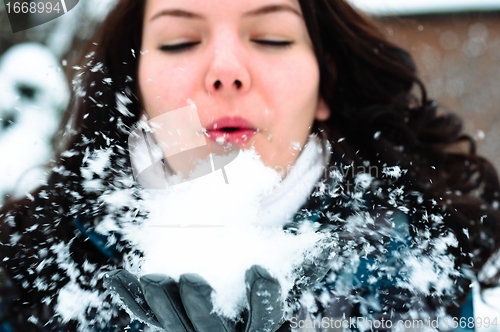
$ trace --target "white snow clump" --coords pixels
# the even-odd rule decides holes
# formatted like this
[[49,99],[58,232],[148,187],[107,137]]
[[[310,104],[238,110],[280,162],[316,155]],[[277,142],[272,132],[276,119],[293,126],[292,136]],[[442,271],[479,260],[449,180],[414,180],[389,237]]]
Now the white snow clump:
[[[144,256],[139,265],[131,266],[127,268],[138,276],[154,273],[165,274],[177,280],[183,273],[196,273],[203,277],[214,290],[212,297],[215,312],[229,318],[236,319],[246,305],[245,271],[253,265],[261,265],[280,282],[284,301],[296,278],[300,278],[295,271],[306,259],[320,255],[322,239],[327,235],[315,231],[312,226],[306,226],[296,235],[284,231],[281,225],[263,225],[258,222],[261,211],[260,204],[263,197],[272,193],[280,183],[280,176],[276,171],[264,165],[254,150],[240,151],[237,158],[225,167],[229,184],[225,184],[221,171],[170,187],[166,190],[149,190],[146,198],[143,202],[143,209],[149,212],[149,217],[141,224],[124,225],[124,239],[131,241],[134,247],[143,252]],[[130,261],[138,261],[134,257]]]

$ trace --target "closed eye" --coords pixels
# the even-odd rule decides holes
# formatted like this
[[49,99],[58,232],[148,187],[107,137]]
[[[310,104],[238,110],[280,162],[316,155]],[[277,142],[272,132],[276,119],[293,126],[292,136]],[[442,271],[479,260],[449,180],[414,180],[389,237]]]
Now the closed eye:
[[197,41],[194,42],[186,42],[177,44],[167,45],[163,45],[158,48],[162,51],[169,52],[175,52],[187,50],[201,43]]
[[269,40],[263,39],[261,40],[252,40],[254,43],[265,46],[278,47],[284,47],[292,45],[293,43],[292,41],[280,40]]

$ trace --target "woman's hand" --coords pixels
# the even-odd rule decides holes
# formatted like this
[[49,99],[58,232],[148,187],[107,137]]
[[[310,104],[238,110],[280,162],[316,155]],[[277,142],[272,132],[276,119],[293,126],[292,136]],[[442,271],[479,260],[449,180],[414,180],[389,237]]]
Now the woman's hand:
[[155,274],[146,275],[138,279],[126,270],[115,270],[106,275],[105,286],[119,294],[123,303],[140,319],[151,325],[162,328],[169,332],[234,332],[239,331],[246,332],[261,331],[274,332],[278,330],[284,322],[284,304],[282,300],[281,287],[278,281],[274,278],[262,267],[254,265],[246,273],[247,293],[249,308],[247,315],[245,315],[243,324],[237,324],[233,321],[212,312],[213,308],[211,296],[213,290],[203,278],[194,274],[183,274],[178,283],[168,276]]

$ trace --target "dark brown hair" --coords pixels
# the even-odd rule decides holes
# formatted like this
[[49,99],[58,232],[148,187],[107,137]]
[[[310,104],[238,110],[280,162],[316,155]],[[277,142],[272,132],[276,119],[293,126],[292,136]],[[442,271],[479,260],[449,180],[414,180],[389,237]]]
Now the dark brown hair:
[[[373,165],[398,165],[408,171],[400,182],[405,185],[407,191],[416,190],[424,195],[422,205],[430,211],[440,209],[443,213],[445,226],[454,232],[461,246],[456,253],[458,264],[471,266],[476,275],[491,255],[500,249],[500,214],[493,204],[498,204],[500,189],[497,173],[491,163],[476,154],[475,144],[472,138],[462,132],[462,121],[454,114],[438,114],[438,103],[428,99],[425,87],[417,76],[415,65],[410,55],[404,50],[388,41],[378,30],[376,24],[356,11],[344,1],[305,1],[300,2],[322,71],[321,92],[333,115],[321,127],[325,129],[333,141],[346,138],[333,146],[344,156],[347,162],[362,163],[368,161]],[[483,286],[491,286],[497,283],[497,278],[481,281]],[[415,87],[420,96],[411,93]]]
[[[378,30],[375,23],[355,10],[343,0],[299,0],[321,71],[320,92],[331,111],[331,117],[324,123],[315,123],[314,131],[325,131],[337,154],[342,156],[346,163],[361,164],[368,161],[373,165],[397,165],[409,171],[400,179],[408,191],[417,191],[423,194],[424,200],[417,204],[409,199],[408,204],[417,209],[419,204],[428,209],[438,209],[443,213],[445,226],[455,234],[460,245],[456,253],[458,266],[468,265],[476,275],[491,255],[500,248],[500,217],[493,205],[498,199],[500,188],[496,172],[489,162],[476,154],[474,141],[463,133],[460,119],[454,114],[438,114],[436,102],[428,99],[425,88],[417,76],[413,60],[406,51],[388,41]],[[131,0],[119,0],[82,54],[78,63],[81,69],[75,77],[75,91],[71,105],[66,113],[57,141],[57,164],[46,185],[33,194],[33,200],[10,202],[4,206],[0,215],[5,221],[14,214],[15,222],[0,223],[1,242],[8,242],[9,235],[37,224],[42,214],[53,229],[42,232],[36,237],[20,240],[26,251],[23,257],[32,257],[38,242],[49,236],[56,236],[71,244],[75,256],[97,261],[99,254],[81,239],[75,236],[69,221],[79,214],[98,216],[103,214],[103,206],[96,204],[96,198],[104,192],[87,192],[83,190],[81,168],[89,152],[103,148],[112,148],[116,155],[105,179],[110,187],[118,185],[113,181],[114,171],[131,172],[127,151],[127,139],[129,130],[138,120],[141,107],[136,82],[145,1]],[[131,100],[125,109],[117,106],[117,94],[122,94]],[[484,286],[497,284],[497,278],[482,281]],[[4,255],[20,256],[7,250]],[[30,258],[22,265],[29,266]],[[465,143],[467,150],[460,151]],[[42,211],[35,209],[41,205]]]

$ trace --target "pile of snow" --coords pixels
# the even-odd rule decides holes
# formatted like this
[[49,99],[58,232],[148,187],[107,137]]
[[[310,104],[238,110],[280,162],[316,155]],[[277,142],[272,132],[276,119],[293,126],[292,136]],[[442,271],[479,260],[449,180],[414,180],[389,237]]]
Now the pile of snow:
[[281,225],[270,226],[259,223],[262,211],[261,204],[263,198],[269,195],[279,185],[281,178],[276,171],[264,165],[254,150],[245,150],[240,153],[236,159],[225,167],[229,184],[225,183],[220,172],[215,172],[203,177],[173,186],[166,190],[149,190],[143,202],[143,209],[149,212],[148,218],[142,223],[125,225],[123,238],[132,242],[135,247],[144,253],[144,257],[136,264],[131,265],[128,269],[139,276],[152,273],[161,273],[177,279],[184,273],[196,273],[203,277],[214,290],[213,298],[215,312],[235,320],[246,305],[245,271],[257,263],[266,269],[281,283],[284,302],[296,279],[302,277],[296,273],[305,260],[312,260],[323,251],[327,234],[317,233],[313,227],[305,225],[297,235],[285,232]]

